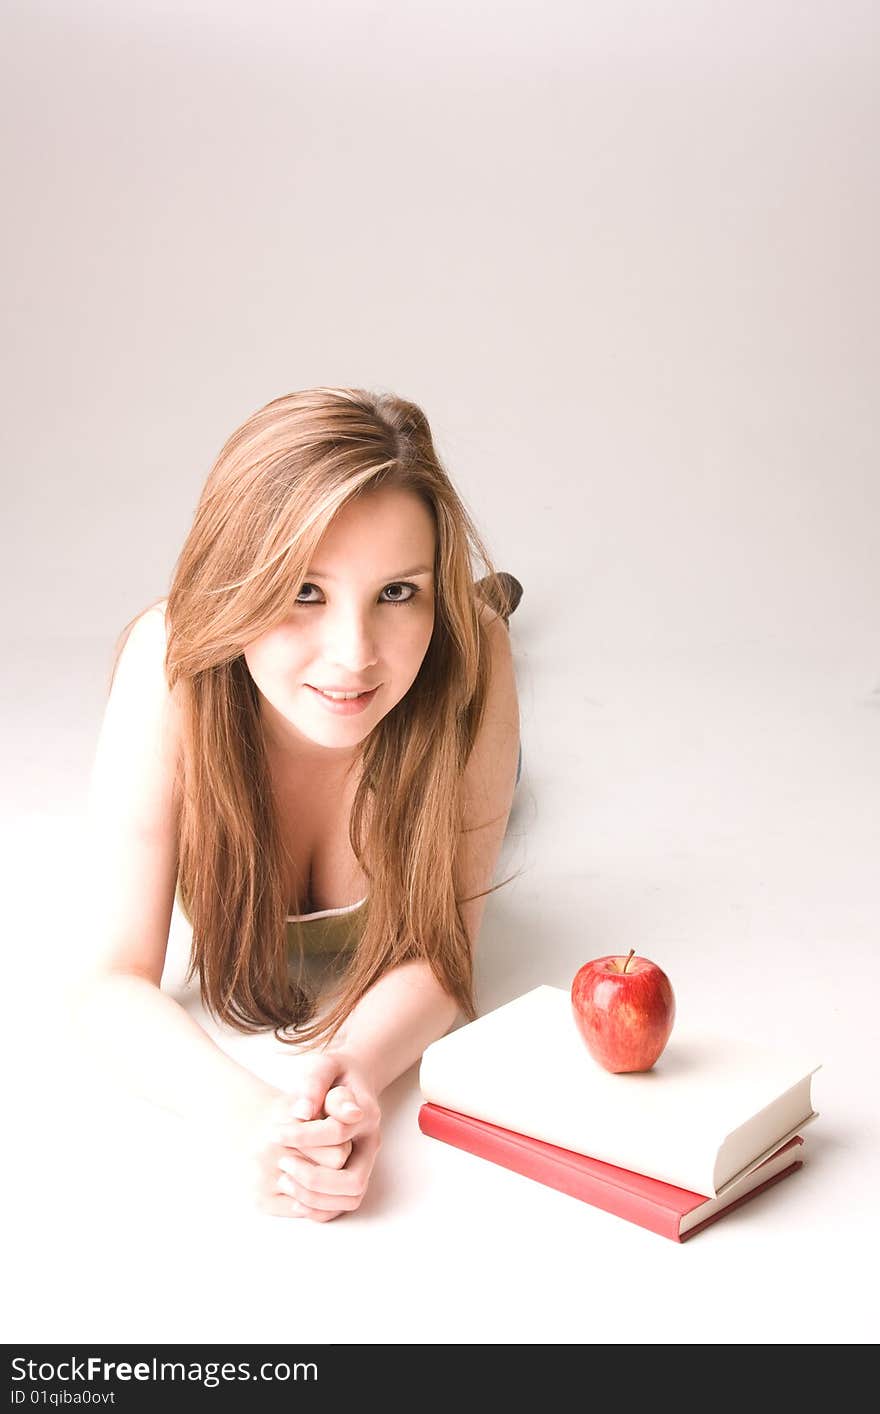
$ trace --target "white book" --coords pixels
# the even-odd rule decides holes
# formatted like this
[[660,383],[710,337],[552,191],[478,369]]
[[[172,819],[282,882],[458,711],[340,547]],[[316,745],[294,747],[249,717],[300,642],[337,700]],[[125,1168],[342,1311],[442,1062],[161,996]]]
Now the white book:
[[418,1077],[423,1100],[710,1197],[719,1197],[816,1117],[811,1100],[811,1080],[820,1062],[738,1037],[676,1025],[660,1058],[650,1071],[616,1074],[606,1071],[592,1058],[577,1028],[568,990],[542,985],[431,1043],[423,1053]]

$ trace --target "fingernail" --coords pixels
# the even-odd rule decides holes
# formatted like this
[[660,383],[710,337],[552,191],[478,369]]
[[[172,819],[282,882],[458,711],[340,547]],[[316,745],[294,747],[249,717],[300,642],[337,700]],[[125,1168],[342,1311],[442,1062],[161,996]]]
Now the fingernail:
[[309,1120],[312,1116],[312,1104],[304,1099],[295,1104],[292,1110],[292,1115],[301,1120]]
[[352,1115],[361,1113],[360,1108],[358,1105],[352,1102],[345,1102],[341,1108],[342,1113]]

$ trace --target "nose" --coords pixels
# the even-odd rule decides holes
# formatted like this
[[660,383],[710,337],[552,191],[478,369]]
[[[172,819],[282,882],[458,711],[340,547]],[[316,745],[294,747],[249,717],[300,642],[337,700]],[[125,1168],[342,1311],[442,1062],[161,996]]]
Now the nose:
[[379,656],[376,643],[375,626],[369,612],[356,605],[347,607],[341,604],[323,617],[325,629],[324,656],[328,664],[339,666],[351,676],[360,675],[376,664]]

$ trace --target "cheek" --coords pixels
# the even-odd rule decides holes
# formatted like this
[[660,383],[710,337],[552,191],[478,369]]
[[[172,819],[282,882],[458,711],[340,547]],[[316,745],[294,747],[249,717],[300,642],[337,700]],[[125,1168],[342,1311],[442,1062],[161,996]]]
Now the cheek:
[[415,615],[396,636],[396,651],[401,659],[410,660],[423,657],[431,640],[433,629],[433,615]]
[[426,619],[414,625],[407,639],[405,652],[401,655],[401,659],[405,661],[412,677],[416,675],[428,651],[433,633],[433,615]]
[[290,675],[291,669],[295,667],[302,652],[302,645],[296,643],[291,635],[282,631],[278,631],[267,635],[247,649],[245,656],[247,664],[252,676],[258,685],[284,682]]

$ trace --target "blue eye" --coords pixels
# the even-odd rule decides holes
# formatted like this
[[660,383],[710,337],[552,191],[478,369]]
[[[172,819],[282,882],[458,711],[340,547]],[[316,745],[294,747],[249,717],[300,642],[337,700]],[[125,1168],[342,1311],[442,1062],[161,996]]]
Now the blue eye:
[[[402,589],[411,591],[405,598],[398,598],[384,599],[380,602],[390,606],[401,606],[412,602],[421,591],[419,587],[409,582],[393,582],[382,590],[383,595],[389,589],[398,590]],[[297,596],[295,603],[301,607],[314,606],[319,602],[313,599],[303,600]],[[305,582],[299,592],[301,594],[307,590],[318,589],[316,585],[310,582]]]

